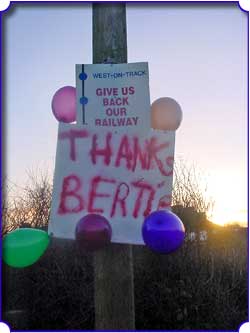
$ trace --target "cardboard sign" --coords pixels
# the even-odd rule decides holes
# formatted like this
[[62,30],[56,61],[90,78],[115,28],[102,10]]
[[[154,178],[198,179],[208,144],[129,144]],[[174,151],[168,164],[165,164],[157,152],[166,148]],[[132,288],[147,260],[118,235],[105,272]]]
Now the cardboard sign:
[[140,63],[120,64],[105,64],[83,65],[76,65],[77,108],[77,123],[85,125],[89,129],[103,130],[108,129],[112,131],[127,132],[138,131],[146,133],[150,125],[150,108],[149,85],[148,64],[144,62]]
[[146,62],[135,64],[101,65],[76,65],[77,97],[77,124],[59,124],[54,183],[49,227],[49,231],[56,237],[74,239],[76,225],[81,218],[91,213],[103,215],[109,221],[112,228],[112,242],[135,244],[144,244],[142,237],[141,230],[144,219],[153,211],[161,209],[169,209],[171,204],[175,136],[175,132],[169,131],[163,132],[150,129],[150,107],[148,83],[148,67]]
[[82,217],[90,213],[101,214],[109,220],[112,228],[112,241],[122,243],[143,244],[141,229],[145,217],[153,211],[161,209],[169,209],[171,202],[175,132],[158,133],[158,131],[148,130],[148,135],[141,135],[113,133],[108,131],[99,131],[89,130],[81,125],[69,125],[60,123],[59,127],[54,184],[49,232],[57,237],[74,239],[76,224]]

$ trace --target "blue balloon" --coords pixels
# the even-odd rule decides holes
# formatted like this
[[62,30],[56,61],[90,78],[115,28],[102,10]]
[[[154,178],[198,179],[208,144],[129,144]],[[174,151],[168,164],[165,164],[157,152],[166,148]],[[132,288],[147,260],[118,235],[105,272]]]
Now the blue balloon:
[[170,211],[166,211],[160,210],[152,213],[145,219],[142,228],[142,233],[143,239],[145,243],[151,250],[161,254],[165,254],[170,253],[178,249],[182,244],[184,240],[185,234],[185,229],[183,224],[179,217]]

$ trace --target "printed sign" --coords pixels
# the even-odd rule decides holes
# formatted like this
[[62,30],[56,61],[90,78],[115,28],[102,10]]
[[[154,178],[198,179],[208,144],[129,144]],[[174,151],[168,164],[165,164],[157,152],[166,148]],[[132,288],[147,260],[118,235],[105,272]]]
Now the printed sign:
[[148,64],[144,62],[140,63],[120,64],[105,64],[83,65],[76,65],[77,108],[77,123],[85,125],[90,129],[107,129],[116,130],[120,132],[135,131],[146,132],[150,126],[150,108],[149,85]]
[[[144,244],[142,237],[141,230],[144,219],[153,211],[170,208],[172,187],[175,137],[175,131],[159,131],[151,129],[149,124],[150,112],[150,106],[148,88],[148,74],[147,63],[138,64],[102,65],[86,65],[82,69],[77,64],[77,100],[83,97],[88,98],[87,104],[78,104],[77,124],[59,123],[54,182],[49,230],[55,237],[75,239],[75,226],[81,218],[91,213],[103,215],[109,221],[112,228],[112,242],[135,244]],[[115,110],[124,108],[123,114],[109,115],[107,110],[111,108]],[[82,80],[78,78],[85,73],[85,80],[91,82],[82,86]],[[122,73],[135,73],[127,77],[122,77]],[[124,105],[110,105],[115,98],[116,102]],[[123,124],[120,119],[126,119]]]

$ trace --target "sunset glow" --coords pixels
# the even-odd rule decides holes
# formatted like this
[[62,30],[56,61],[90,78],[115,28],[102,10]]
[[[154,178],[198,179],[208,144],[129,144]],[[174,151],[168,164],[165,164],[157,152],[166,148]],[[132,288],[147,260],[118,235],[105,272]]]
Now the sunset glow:
[[221,225],[225,225],[231,223],[238,223],[245,226],[247,225],[247,185],[244,181],[244,173],[240,173],[232,177],[226,172],[220,171],[222,172],[217,174],[220,176],[211,179],[208,185],[211,195],[214,201],[214,208],[211,214],[210,220],[215,223]]

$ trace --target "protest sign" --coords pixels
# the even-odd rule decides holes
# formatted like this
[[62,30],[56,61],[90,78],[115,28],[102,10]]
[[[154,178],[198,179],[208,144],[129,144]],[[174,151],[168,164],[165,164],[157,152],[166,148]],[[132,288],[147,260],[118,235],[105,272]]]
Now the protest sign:
[[77,123],[85,125],[90,129],[110,129],[113,131],[125,132],[130,131],[138,131],[146,133],[150,127],[150,108],[149,85],[148,64],[144,62],[139,63],[121,64],[105,64],[83,65],[76,65],[77,106]]
[[155,210],[170,209],[173,174],[175,132],[154,130],[150,128],[150,107],[148,85],[148,67],[146,63],[136,64],[102,65],[76,65],[77,97],[77,124],[71,124],[59,123],[54,183],[49,231],[56,237],[74,239],[76,223],[83,217],[92,213],[101,215],[108,219],[112,228],[112,242],[135,244],[144,244],[140,230],[145,217]]

